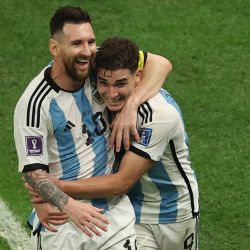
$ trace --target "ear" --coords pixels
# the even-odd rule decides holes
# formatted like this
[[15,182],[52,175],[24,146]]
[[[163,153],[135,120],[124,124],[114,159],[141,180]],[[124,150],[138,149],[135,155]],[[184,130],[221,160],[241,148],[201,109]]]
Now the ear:
[[59,57],[60,55],[60,49],[59,44],[57,40],[51,38],[49,41],[49,45],[50,53],[51,53],[53,57]]
[[135,74],[135,86],[137,86],[141,80],[142,76],[142,70],[140,69],[138,69]]

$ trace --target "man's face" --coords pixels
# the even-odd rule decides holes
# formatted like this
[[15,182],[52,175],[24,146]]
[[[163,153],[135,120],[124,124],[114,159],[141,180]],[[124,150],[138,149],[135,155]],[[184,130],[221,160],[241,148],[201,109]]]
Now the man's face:
[[64,66],[66,72],[73,80],[78,81],[83,81],[88,77],[89,71],[92,65],[96,52],[96,41],[94,33],[90,24],[88,23],[74,24],[70,23],[66,23],[63,28],[62,34],[59,34],[60,38],[59,39],[59,46],[61,61]]
[[108,70],[103,69],[99,69],[97,77],[97,88],[99,93],[103,99],[106,105],[110,111],[120,111],[123,107],[134,90],[135,87],[139,80],[138,74],[136,73],[131,74],[128,69]]

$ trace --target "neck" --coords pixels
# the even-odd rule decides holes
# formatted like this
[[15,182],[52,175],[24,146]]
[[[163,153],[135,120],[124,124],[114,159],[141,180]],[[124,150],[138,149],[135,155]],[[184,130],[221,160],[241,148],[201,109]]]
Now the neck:
[[80,89],[83,83],[82,81],[76,81],[74,80],[66,73],[64,68],[63,65],[59,65],[58,63],[54,62],[52,65],[51,73],[51,77],[56,84],[61,88],[64,90],[69,91],[75,91]]
[[115,117],[118,112],[119,111],[111,111],[109,110],[108,112],[109,116],[108,114],[109,118],[109,123],[112,123]]

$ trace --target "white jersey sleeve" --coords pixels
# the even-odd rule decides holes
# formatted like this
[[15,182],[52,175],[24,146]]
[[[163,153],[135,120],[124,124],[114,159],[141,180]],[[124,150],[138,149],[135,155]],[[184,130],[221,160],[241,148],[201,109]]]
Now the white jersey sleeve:
[[140,138],[141,138],[139,143],[133,142],[132,144],[131,151],[135,151],[145,157],[155,161],[159,161],[162,157],[165,150],[171,139],[175,137],[177,129],[181,126],[181,122],[180,117],[178,113],[175,108],[171,105],[166,105],[163,99],[159,94],[154,98],[140,106],[138,113],[138,121]]
[[[37,169],[37,168],[45,170],[48,170],[47,136],[49,128],[46,116],[45,117],[44,106],[42,106],[38,109],[40,99],[42,98],[41,92],[35,90],[36,83],[35,85],[30,84],[35,87],[27,88],[23,95],[19,100],[16,106],[14,114],[14,136],[19,163],[19,167],[18,168],[20,172],[24,172]],[[43,78],[43,72],[33,80],[34,84],[42,78]],[[29,94],[33,91],[39,93],[33,97]]]

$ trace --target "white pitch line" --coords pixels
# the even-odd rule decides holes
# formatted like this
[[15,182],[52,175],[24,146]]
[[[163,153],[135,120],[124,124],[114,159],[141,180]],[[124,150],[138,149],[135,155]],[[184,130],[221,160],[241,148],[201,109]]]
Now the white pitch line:
[[0,198],[0,236],[6,240],[11,248],[14,250],[32,250],[28,234],[27,233],[22,227],[19,221],[18,220],[9,209],[6,203]]

